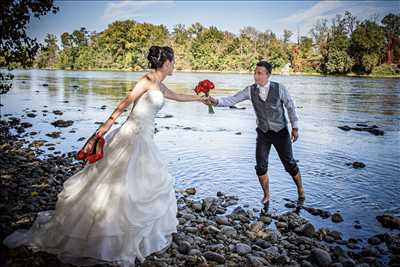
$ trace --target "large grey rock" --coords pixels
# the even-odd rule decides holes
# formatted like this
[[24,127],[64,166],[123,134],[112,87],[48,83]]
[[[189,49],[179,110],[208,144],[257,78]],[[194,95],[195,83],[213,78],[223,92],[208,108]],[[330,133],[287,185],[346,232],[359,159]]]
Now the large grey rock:
[[225,261],[225,257],[222,255],[218,253],[210,251],[208,251],[203,254],[203,255],[207,260],[214,261],[220,264],[223,264]]
[[251,248],[249,245],[242,243],[237,243],[235,247],[235,250],[238,254],[242,256],[247,254],[251,252],[252,249]]
[[336,213],[332,214],[331,220],[336,223],[342,222],[343,220],[343,219],[340,213]]
[[210,225],[206,227],[205,230],[207,233],[216,234],[222,231],[216,227],[212,225]]
[[237,230],[234,228],[233,227],[224,225],[224,226],[221,227],[222,233],[228,237],[233,237],[234,239],[237,235]]
[[270,243],[267,242],[267,241],[260,239],[256,241],[255,244],[256,245],[262,248],[263,249],[265,249],[271,246]]
[[388,214],[384,214],[380,216],[376,216],[376,219],[381,223],[383,227],[395,229],[400,229],[400,218],[398,217],[393,216]]
[[263,250],[263,251],[267,257],[276,258],[280,257],[279,248],[275,246],[271,246],[267,248]]
[[219,250],[223,250],[225,247],[224,245],[220,243],[221,244],[215,244],[209,245],[205,248],[208,250],[215,251]]
[[230,225],[229,220],[226,216],[217,216],[215,222],[216,220],[217,224],[222,225]]
[[191,206],[194,211],[198,212],[202,211],[202,204],[198,203],[193,203]]
[[269,264],[264,258],[257,256],[251,255],[247,255],[247,262],[248,266],[255,267],[259,267],[268,266]]
[[307,223],[301,226],[300,227],[298,233],[304,236],[309,237],[313,237],[316,233],[315,228],[311,223]]
[[202,207],[204,212],[208,215],[215,215],[218,208],[219,203],[219,199],[216,197],[206,197],[203,201]]
[[323,267],[328,267],[332,262],[332,260],[330,254],[324,250],[317,248],[313,248],[311,251],[311,257],[314,263],[315,262],[318,266]]
[[178,251],[183,254],[188,254],[191,248],[191,244],[189,242],[185,241],[180,241],[178,247]]
[[198,231],[199,230],[195,227],[189,227],[191,226],[185,228],[186,233],[187,232],[192,233],[197,233]]
[[253,223],[250,225],[250,230],[253,232],[258,232],[263,229],[264,223],[260,221]]

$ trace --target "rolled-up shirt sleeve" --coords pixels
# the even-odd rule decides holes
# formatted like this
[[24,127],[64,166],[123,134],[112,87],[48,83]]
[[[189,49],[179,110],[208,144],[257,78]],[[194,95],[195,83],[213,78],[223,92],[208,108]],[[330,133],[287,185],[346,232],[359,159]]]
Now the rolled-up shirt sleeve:
[[298,123],[299,119],[297,114],[295,104],[289,93],[287,89],[284,85],[280,84],[280,88],[281,98],[285,107],[287,110],[289,118],[292,128],[298,128]]
[[221,97],[217,98],[218,102],[217,107],[227,107],[235,105],[237,103],[250,99],[249,92],[250,87],[249,86],[231,96],[229,96]]

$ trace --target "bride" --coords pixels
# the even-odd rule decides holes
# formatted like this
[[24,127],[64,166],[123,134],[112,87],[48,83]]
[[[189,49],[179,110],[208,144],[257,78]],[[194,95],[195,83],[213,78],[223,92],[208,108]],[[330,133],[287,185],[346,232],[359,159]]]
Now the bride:
[[[164,98],[180,101],[200,101],[206,104],[207,98],[174,93],[161,82],[174,71],[174,53],[171,47],[151,46],[148,55],[149,65],[153,70],[141,78],[130,93],[122,100],[106,122],[96,131],[97,135],[104,136],[106,142],[103,149],[104,158],[92,164],[88,164],[81,170],[65,181],[63,190],[59,193],[55,210],[40,212],[30,230],[17,230],[6,238],[3,243],[11,248],[23,245],[29,246],[35,251],[44,251],[55,254],[63,262],[81,266],[108,263],[126,266],[134,265],[136,257],[142,263],[147,255],[167,248],[170,244],[178,223],[176,218],[177,208],[174,186],[175,179],[170,175],[153,139],[155,127],[154,119],[157,113],[164,105]],[[133,107],[126,121],[119,127],[107,133],[120,114],[133,102]],[[89,141],[84,150],[89,151],[94,142]]]

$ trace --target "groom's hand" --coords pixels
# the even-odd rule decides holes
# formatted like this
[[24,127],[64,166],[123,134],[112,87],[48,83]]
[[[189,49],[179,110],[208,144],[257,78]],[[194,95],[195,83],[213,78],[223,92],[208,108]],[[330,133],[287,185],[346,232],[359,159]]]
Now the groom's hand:
[[291,139],[293,143],[297,141],[299,135],[298,132],[298,128],[293,128],[291,134]]
[[210,96],[208,97],[209,103],[207,104],[210,104],[214,106],[216,106],[218,104],[218,100]]
[[203,96],[201,99],[201,102],[206,105],[213,105],[213,103],[211,99],[213,97],[208,96],[208,97]]
[[202,96],[200,101],[204,104],[207,105],[209,105],[209,97],[203,96]]

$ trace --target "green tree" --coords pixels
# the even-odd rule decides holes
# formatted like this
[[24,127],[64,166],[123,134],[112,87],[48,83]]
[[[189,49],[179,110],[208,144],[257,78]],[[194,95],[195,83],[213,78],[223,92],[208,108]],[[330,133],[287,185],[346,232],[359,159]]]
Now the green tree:
[[190,62],[191,58],[190,57],[191,37],[191,33],[187,30],[183,24],[178,24],[173,27],[172,34],[172,38],[173,42],[172,46],[174,50],[175,54],[176,69],[179,70],[186,69],[190,69]]
[[80,64],[77,64],[77,59],[80,57],[81,51],[85,51],[87,55],[87,49],[89,37],[88,32],[85,27],[81,27],[80,30],[74,30],[72,34],[65,32],[61,35],[61,39],[64,55],[63,59],[67,61],[61,63],[64,67],[72,69],[85,69],[84,63],[82,66],[82,61],[80,61]]
[[[42,1],[28,0],[15,1],[11,0],[2,0],[0,3],[0,18],[1,32],[0,51],[0,61],[1,67],[9,66],[13,63],[17,63],[24,68],[32,65],[36,54],[40,47],[36,40],[27,36],[26,29],[32,16],[39,18],[50,12],[55,13],[60,9],[53,5],[53,0],[40,0]],[[5,93],[11,88],[12,74],[0,72],[0,95]]]
[[53,34],[47,34],[45,39],[44,41],[44,45],[40,50],[37,57],[36,58],[36,66],[40,68],[56,68],[59,61],[59,48],[57,42],[57,37]]
[[323,72],[328,73],[336,73],[341,74],[346,73],[350,71],[354,63],[353,59],[350,56],[347,51],[348,51],[350,44],[350,40],[344,32],[341,33],[337,32],[336,38],[329,39],[326,51],[323,56],[323,61],[321,65]]
[[75,59],[77,56],[77,52],[78,52],[74,45],[73,36],[68,33],[69,32],[64,32],[61,36],[62,52],[60,56],[61,60],[61,64],[62,68],[67,68],[74,69],[75,65]]
[[194,70],[203,69],[216,70],[220,70],[222,65],[219,63],[222,63],[220,59],[223,51],[222,43],[224,38],[224,34],[215,27],[211,26],[211,27],[203,29],[197,33],[195,38],[193,40],[191,50],[193,57],[192,65]]
[[300,47],[302,52],[304,56],[306,56],[311,52],[313,43],[312,40],[312,38],[305,36],[301,36],[300,41]]
[[379,55],[376,53],[372,53],[370,54],[364,54],[362,57],[361,62],[363,67],[366,72],[370,73],[373,71],[374,67],[378,65],[379,61]]
[[343,16],[339,14],[339,15],[334,16],[336,17],[332,19],[331,34],[331,35],[334,39],[337,36],[343,36],[341,35],[351,36],[355,28],[358,24],[359,23],[356,17],[352,15],[349,11],[345,11],[345,13]]
[[330,34],[330,30],[326,19],[321,19],[323,20],[318,19],[316,23],[312,29],[310,31],[311,35],[313,36],[314,42],[317,46],[320,52],[322,53],[322,52],[325,48]]
[[[358,25],[351,36],[350,54],[355,61],[356,66],[355,67],[357,72],[371,72],[375,66],[379,63],[379,58],[384,55],[383,51],[385,47],[385,34],[383,28],[374,22],[366,20]],[[378,58],[378,60],[374,59]]]
[[336,73],[340,74],[349,72],[353,66],[353,62],[352,58],[348,55],[346,51],[342,50],[336,49],[336,47],[332,47],[330,50],[326,59],[326,62],[324,66],[327,73]]
[[283,41],[285,44],[289,43],[289,41],[291,37],[292,35],[293,37],[293,32],[289,30],[286,30],[285,28],[283,36]]

